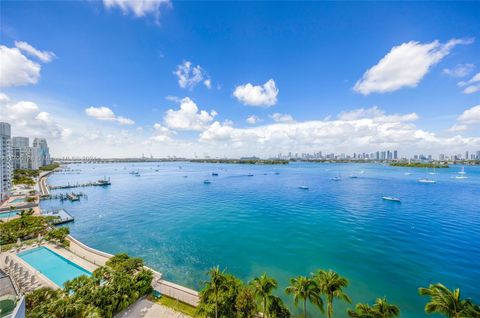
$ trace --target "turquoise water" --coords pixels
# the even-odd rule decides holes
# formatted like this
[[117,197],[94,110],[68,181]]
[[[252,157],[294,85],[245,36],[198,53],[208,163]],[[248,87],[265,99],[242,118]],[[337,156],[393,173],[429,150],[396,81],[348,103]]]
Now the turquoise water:
[[18,203],[25,202],[25,199],[23,198],[17,198],[13,200],[9,203]]
[[6,212],[0,212],[0,219],[4,218],[8,218],[16,216],[20,211],[21,210],[12,210],[14,211]]
[[44,275],[57,285],[63,288],[63,284],[67,281],[83,275],[91,276],[91,272],[88,271],[67,259],[45,247],[39,247],[18,254],[18,256]]
[[[480,301],[480,167],[466,167],[469,178],[462,180],[454,178],[460,167],[437,169],[438,175],[427,175],[437,180],[437,184],[423,184],[416,181],[426,176],[426,171],[372,164],[319,164],[297,163],[277,166],[200,164],[188,163],[71,165],[71,169],[83,169],[80,175],[54,175],[48,179],[54,185],[97,180],[109,176],[112,182],[110,187],[81,188],[89,197],[78,202],[43,201],[42,206],[49,209],[63,207],[76,218],[69,226],[73,235],[92,247],[112,253],[124,252],[144,258],[148,265],[164,273],[168,279],[195,288],[199,287],[209,267],[218,265],[246,280],[265,272],[279,280],[282,291],[292,276],[307,275],[318,268],[333,269],[350,279],[349,294],[354,302],[373,302],[375,298],[384,296],[401,307],[403,317],[428,317],[422,312],[426,300],[418,296],[418,287],[438,282],[461,288],[463,296]],[[336,304],[338,317],[345,317],[346,305]],[[401,204],[382,200],[383,196],[400,197]],[[139,170],[141,177],[130,175],[131,170]],[[341,181],[329,180],[340,175]],[[204,179],[209,179],[212,184],[203,184]],[[308,190],[298,189],[303,185],[309,186]],[[211,172],[218,172],[220,176],[212,177]],[[357,179],[349,178],[353,173]]]

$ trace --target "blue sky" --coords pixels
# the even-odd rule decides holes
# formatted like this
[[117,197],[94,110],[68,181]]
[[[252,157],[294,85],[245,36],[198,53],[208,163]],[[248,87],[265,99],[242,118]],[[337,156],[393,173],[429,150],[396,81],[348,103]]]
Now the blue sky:
[[217,2],[122,1],[99,1],[1,2],[1,71],[2,111],[0,119],[12,123],[14,134],[34,136],[43,135],[50,139],[55,155],[137,156],[142,154],[193,156],[207,154],[215,156],[270,155],[288,151],[311,152],[320,150],[334,152],[372,151],[398,148],[403,154],[480,151],[480,80],[475,77],[480,71],[480,3],[413,3]]

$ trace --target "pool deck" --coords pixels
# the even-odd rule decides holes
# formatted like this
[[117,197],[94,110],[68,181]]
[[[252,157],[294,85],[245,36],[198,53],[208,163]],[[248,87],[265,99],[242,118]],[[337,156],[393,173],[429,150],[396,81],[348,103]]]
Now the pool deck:
[[[37,280],[39,285],[38,287],[49,287],[55,289],[61,288],[64,286],[58,286],[44,275],[30,265],[18,256],[15,250],[11,250],[10,252],[1,253],[0,258],[0,268],[6,268],[5,259],[7,255],[12,259],[18,264],[29,272],[34,274]],[[100,266],[92,263],[66,249],[62,247],[58,247],[53,244],[49,243],[45,243],[41,245],[48,248],[58,254],[78,265],[91,272]],[[18,252],[24,252],[35,248],[39,246],[29,246],[29,247]],[[75,242],[70,244],[75,245]]]

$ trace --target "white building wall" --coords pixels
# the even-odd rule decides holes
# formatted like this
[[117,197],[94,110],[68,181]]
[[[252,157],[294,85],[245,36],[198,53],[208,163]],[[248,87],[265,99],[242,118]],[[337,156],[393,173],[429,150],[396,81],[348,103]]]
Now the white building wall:
[[13,172],[12,168],[11,129],[10,125],[7,123],[0,122],[0,203],[6,200],[10,194],[10,192],[12,185]]

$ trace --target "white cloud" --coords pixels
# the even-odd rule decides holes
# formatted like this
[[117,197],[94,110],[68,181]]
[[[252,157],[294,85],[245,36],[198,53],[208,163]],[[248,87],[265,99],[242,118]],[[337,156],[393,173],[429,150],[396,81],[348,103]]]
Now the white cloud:
[[209,89],[211,89],[212,86],[211,81],[210,79],[207,79],[203,82],[205,86]]
[[152,15],[156,17],[157,23],[161,12],[160,9],[163,6],[170,6],[171,3],[170,0],[103,0],[104,6],[108,9],[112,8],[117,7],[125,14],[132,13],[136,17],[143,17],[147,15]]
[[253,85],[249,83],[242,85],[236,87],[233,94],[237,99],[239,101],[246,105],[254,106],[267,107],[274,106],[277,102],[277,96],[279,91],[276,87],[275,81],[272,78],[262,85]]
[[294,121],[293,117],[289,114],[287,114],[275,113],[269,116],[276,122],[284,122],[282,123],[294,122]]
[[467,81],[462,81],[458,83],[458,86],[463,87],[465,87],[463,91],[463,93],[467,94],[471,94],[480,91],[480,73],[476,73],[471,79]]
[[175,134],[175,132],[159,123],[155,123],[153,127],[154,127],[154,136],[150,137],[149,141],[154,142],[162,142],[171,141],[171,136]]
[[412,41],[393,47],[388,54],[383,57],[378,63],[366,71],[361,79],[357,81],[353,89],[361,94],[366,95],[373,93],[383,93],[395,91],[404,87],[416,87],[433,65],[441,61],[456,45],[473,43],[473,39],[453,39],[444,44],[437,41],[427,43],[423,43]]
[[40,77],[41,66],[25,57],[18,48],[11,48],[1,45],[0,46],[0,87],[20,86],[37,83]]
[[327,119],[301,122],[279,123],[248,128],[235,128],[231,126],[226,126],[216,121],[206,130],[200,134],[200,142],[219,151],[228,151],[232,153],[244,154],[253,152],[259,155],[269,155],[281,152],[295,151],[299,152],[319,150],[339,152],[368,151],[376,151],[380,149],[397,149],[404,152],[421,151],[441,151],[447,148],[452,151],[468,146],[480,145],[480,137],[471,137],[467,138],[459,136],[448,138],[439,137],[434,133],[417,128],[412,122],[419,117],[415,114],[387,114],[376,107],[368,109],[360,109],[342,113],[334,120]]
[[457,119],[457,123],[452,126],[448,131],[455,132],[469,130],[470,126],[480,124],[480,105],[476,105],[464,111]]
[[37,58],[43,62],[46,63],[50,62],[56,57],[54,53],[50,51],[41,51],[35,48],[26,42],[22,41],[15,41],[15,46],[19,49],[27,53],[28,54]]
[[176,67],[177,68],[174,73],[177,77],[179,86],[183,88],[188,88],[190,89],[194,87],[198,84],[203,81],[203,83],[207,88],[211,89],[211,81],[208,77],[208,75],[203,68],[199,65],[193,67],[191,61],[186,61]]
[[475,65],[473,64],[457,64],[454,68],[448,69],[450,68],[445,68],[443,69],[443,73],[452,77],[459,77],[459,78],[467,76],[475,67]]
[[254,115],[250,115],[252,116],[247,117],[246,122],[249,124],[255,124],[259,122],[260,122],[260,118]]
[[199,110],[199,109],[194,101],[187,97],[184,97],[180,102],[180,107],[178,110],[168,109],[164,118],[164,122],[165,126],[171,129],[183,130],[200,131],[204,130],[217,114],[217,112],[213,110],[210,113],[204,110]]
[[87,115],[94,118],[98,120],[109,121],[113,121],[118,123],[121,125],[133,125],[134,121],[128,118],[127,118],[120,116],[116,116],[113,111],[109,108],[104,106],[98,107],[92,107],[94,106],[85,109],[86,116]]
[[31,101],[21,101],[15,102],[10,100],[6,94],[0,94],[0,121],[4,121],[9,122],[12,126],[12,131],[14,135],[37,137],[41,137],[53,139],[64,139],[71,135],[71,130],[62,126],[56,121],[50,118],[50,114],[44,111],[40,111],[39,105]]
[[463,123],[469,124],[473,124],[480,123],[480,105],[476,105],[466,110],[459,116],[458,120]]

